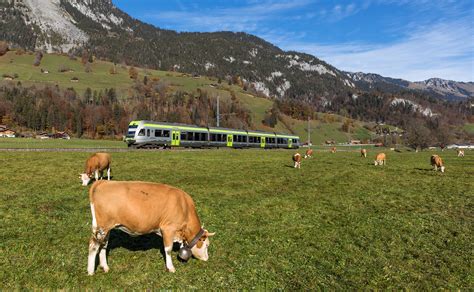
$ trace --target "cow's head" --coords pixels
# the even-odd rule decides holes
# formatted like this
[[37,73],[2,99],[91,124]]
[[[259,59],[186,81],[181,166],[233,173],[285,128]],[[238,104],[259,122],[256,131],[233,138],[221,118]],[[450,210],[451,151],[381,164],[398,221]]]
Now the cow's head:
[[87,186],[89,183],[91,179],[91,178],[88,174],[84,173],[80,174],[80,179],[82,180],[82,184],[83,186]]
[[198,241],[191,249],[192,253],[194,257],[200,260],[207,261],[209,257],[208,254],[208,248],[210,244],[209,237],[213,236],[216,234],[214,233],[210,233],[206,230],[204,230],[204,233]]

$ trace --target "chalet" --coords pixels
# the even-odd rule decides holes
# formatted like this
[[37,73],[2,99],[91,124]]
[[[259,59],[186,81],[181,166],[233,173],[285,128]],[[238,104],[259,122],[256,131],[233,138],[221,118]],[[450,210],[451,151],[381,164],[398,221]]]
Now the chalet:
[[77,77],[73,77],[73,79],[72,77],[70,81],[73,82],[79,82],[79,79]]
[[351,139],[350,144],[354,144],[352,145],[357,144],[361,144],[361,141],[359,140],[352,140]]
[[16,132],[7,128],[5,125],[0,125],[0,137],[5,137],[12,138],[16,137]]

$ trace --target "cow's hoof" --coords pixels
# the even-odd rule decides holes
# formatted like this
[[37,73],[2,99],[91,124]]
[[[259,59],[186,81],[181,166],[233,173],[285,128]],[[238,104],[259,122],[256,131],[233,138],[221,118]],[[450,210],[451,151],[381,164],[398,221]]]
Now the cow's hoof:
[[93,276],[94,274],[94,272],[88,272],[88,276]]
[[103,267],[104,272],[107,273],[108,273],[110,269],[107,265],[107,267]]
[[167,271],[173,273],[177,272],[176,271],[174,267],[170,268],[167,268]]

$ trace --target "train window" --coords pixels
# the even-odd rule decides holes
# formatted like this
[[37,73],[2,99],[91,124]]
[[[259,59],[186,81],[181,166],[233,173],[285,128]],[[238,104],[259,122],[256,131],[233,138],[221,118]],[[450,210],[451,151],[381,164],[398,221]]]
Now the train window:
[[162,137],[169,137],[170,131],[168,130],[163,130],[162,133]]
[[150,137],[150,129],[147,129],[147,136]]
[[145,136],[145,129],[141,129],[138,134],[138,136]]
[[181,132],[181,138],[180,136],[181,140],[187,140],[186,137],[187,137],[187,133],[185,132]]
[[155,130],[155,135],[153,136],[157,137],[161,137],[162,133],[161,135],[162,131],[160,130]]
[[192,132],[187,132],[187,136],[186,140],[193,141],[194,139],[194,133]]
[[205,133],[201,133],[201,141],[207,141],[207,134]]

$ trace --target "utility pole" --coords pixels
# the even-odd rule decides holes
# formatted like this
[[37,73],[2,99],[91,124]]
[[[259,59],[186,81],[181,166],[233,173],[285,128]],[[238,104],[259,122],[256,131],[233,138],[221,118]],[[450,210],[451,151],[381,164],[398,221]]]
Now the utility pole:
[[218,122],[216,123],[218,128],[220,125],[220,120],[219,105],[219,96],[217,96],[217,112],[216,117],[217,121]]
[[311,142],[310,127],[310,118],[308,115],[308,146],[310,146]]

